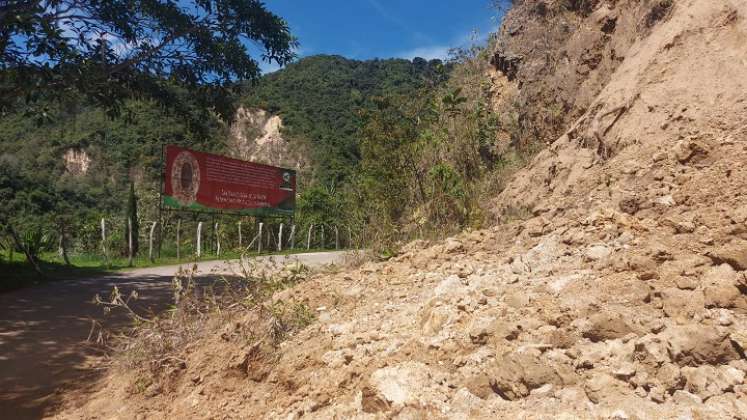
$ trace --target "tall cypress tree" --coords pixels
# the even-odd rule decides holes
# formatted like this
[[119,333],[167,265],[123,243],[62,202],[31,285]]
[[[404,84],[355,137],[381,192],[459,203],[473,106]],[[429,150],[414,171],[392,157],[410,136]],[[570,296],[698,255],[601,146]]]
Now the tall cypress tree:
[[125,232],[124,236],[125,248],[125,255],[127,254],[129,237],[128,234],[127,219],[132,220],[132,230],[133,252],[133,256],[137,255],[139,247],[138,236],[139,238],[139,225],[138,221],[137,198],[135,194],[134,183],[131,181],[125,216]]

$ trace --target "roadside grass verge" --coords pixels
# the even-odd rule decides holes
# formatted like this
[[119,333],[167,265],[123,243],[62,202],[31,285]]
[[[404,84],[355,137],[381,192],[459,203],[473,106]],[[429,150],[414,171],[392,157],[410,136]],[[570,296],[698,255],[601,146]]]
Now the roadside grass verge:
[[44,277],[39,276],[21,253],[15,253],[9,257],[6,253],[0,263],[0,293],[49,281],[67,280],[90,277],[111,273],[122,272],[140,268],[157,267],[208,261],[218,261],[239,259],[242,255],[248,257],[281,255],[290,255],[304,253],[334,251],[329,249],[315,249],[297,248],[275,252],[264,252],[260,254],[256,252],[242,252],[238,250],[229,250],[222,252],[219,256],[214,253],[203,254],[199,260],[193,255],[184,255],[180,258],[176,257],[175,252],[163,252],[160,258],[156,258],[152,261],[145,255],[139,255],[133,259],[132,267],[128,263],[128,258],[120,256],[105,258],[101,255],[85,254],[73,254],[68,257],[70,265],[65,264],[64,260],[56,253],[44,253],[39,258],[40,267],[44,273]]

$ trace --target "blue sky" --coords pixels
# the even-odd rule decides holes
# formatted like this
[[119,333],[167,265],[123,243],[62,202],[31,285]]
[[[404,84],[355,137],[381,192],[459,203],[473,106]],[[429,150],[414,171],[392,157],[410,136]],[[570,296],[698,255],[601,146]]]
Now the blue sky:
[[[289,22],[293,34],[298,37],[300,43],[299,56],[319,54],[336,54],[355,59],[388,58],[392,57],[411,58],[418,56],[428,59],[445,57],[449,48],[469,45],[474,37],[484,40],[488,33],[496,30],[498,13],[488,0],[343,0],[267,0],[266,6]],[[263,70],[272,71],[273,67],[263,63]]]

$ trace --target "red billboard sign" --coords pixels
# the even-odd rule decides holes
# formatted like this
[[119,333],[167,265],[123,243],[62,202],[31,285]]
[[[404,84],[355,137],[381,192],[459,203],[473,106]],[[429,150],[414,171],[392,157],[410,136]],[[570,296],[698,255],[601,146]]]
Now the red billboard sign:
[[165,149],[165,157],[163,203],[167,207],[190,210],[235,213],[251,215],[292,215],[295,207],[296,174],[293,170],[249,162],[208,153],[199,152],[170,145]]

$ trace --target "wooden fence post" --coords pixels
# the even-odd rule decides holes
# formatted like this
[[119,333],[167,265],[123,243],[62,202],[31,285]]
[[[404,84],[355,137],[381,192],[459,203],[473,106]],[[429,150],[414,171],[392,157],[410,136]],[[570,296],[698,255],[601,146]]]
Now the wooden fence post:
[[219,231],[219,224],[217,221],[214,226],[215,235],[216,239],[216,254],[219,258],[220,257],[221,247]]
[[133,248],[132,225],[132,219],[131,217],[127,219],[128,233],[128,266],[131,267],[133,266]]
[[105,218],[102,218],[100,223],[101,231],[102,250],[103,252],[105,261],[108,266],[109,262],[107,249],[106,242],[106,225]]
[[159,222],[154,221],[151,226],[149,238],[149,260],[150,260],[152,264],[155,260],[154,261],[153,250],[153,245],[155,230],[155,228],[158,223]]
[[262,244],[263,236],[262,238],[263,228],[264,224],[261,222],[259,223],[258,234],[258,251],[257,249],[258,254],[261,254],[262,250]]
[[201,256],[201,234],[203,222],[198,222],[197,231],[196,250],[196,254],[198,260]]
[[238,246],[240,250],[242,246],[242,226],[241,228],[242,223],[240,220],[238,223]]
[[310,250],[311,238],[312,231],[313,227],[313,225],[312,223],[309,227],[307,238],[307,250]]
[[325,231],[323,223],[321,226],[320,224],[321,232],[321,248],[322,250],[325,249]]
[[336,226],[334,227],[335,235],[335,249],[338,250],[339,248],[339,236],[338,227]]
[[348,232],[348,247],[351,248],[353,247],[351,246],[353,242],[352,233],[350,226],[348,224],[347,228]]
[[284,226],[282,222],[279,227],[278,239],[277,248],[278,252],[281,252],[282,250],[282,244],[283,228]]
[[294,249],[295,245],[295,235],[296,225],[294,224],[291,225],[290,240],[290,248],[291,250]]
[[180,259],[180,235],[181,223],[181,219],[177,219],[176,236],[176,252],[177,260],[179,263]]

